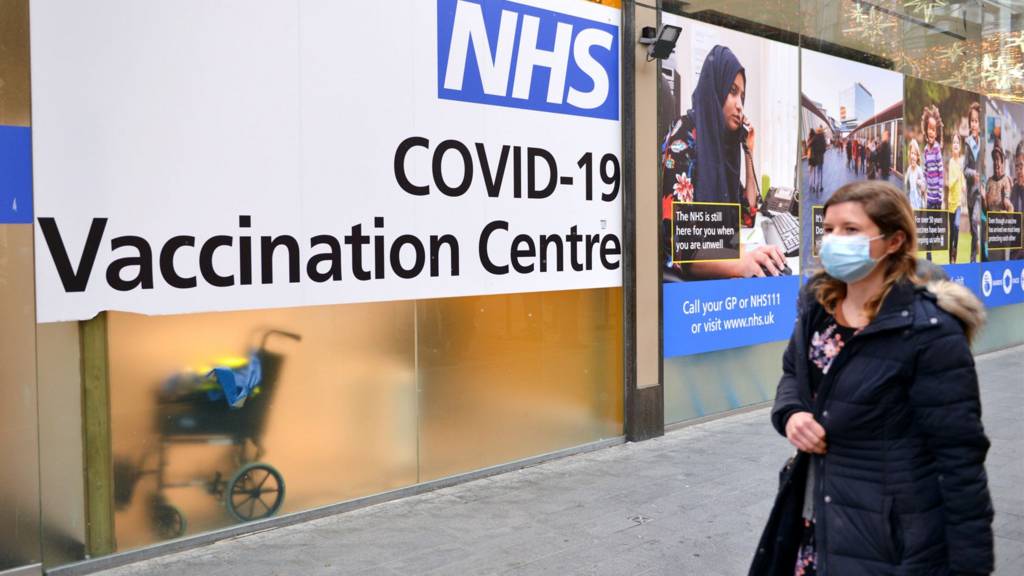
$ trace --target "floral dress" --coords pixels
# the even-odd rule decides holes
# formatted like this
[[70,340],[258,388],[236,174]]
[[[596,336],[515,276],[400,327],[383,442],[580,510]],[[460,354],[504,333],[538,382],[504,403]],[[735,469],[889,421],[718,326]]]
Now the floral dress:
[[663,176],[662,189],[662,203],[663,219],[672,220],[672,202],[694,202],[694,187],[696,178],[697,158],[696,126],[687,114],[676,119],[661,145],[661,156]]
[[[661,195],[663,238],[663,257],[667,265],[671,265],[671,235],[673,215],[673,203],[701,201],[699,195],[695,195],[695,190],[699,183],[697,169],[698,137],[695,123],[688,114],[676,119],[663,140],[660,151],[662,176]],[[751,208],[745,195],[741,195],[741,227],[746,228],[753,227],[756,215],[756,207]]]
[[[856,334],[857,330],[842,324],[832,315],[828,315],[814,328],[808,352],[810,381],[812,398],[816,397],[820,385],[834,361],[849,340]],[[813,499],[814,467],[808,469],[804,498],[803,529],[793,576],[812,576],[817,574],[817,561]]]

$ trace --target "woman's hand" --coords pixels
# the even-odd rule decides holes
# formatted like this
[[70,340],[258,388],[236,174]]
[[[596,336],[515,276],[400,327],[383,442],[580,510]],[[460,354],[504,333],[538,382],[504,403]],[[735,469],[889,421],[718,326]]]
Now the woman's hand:
[[746,117],[743,118],[744,126],[747,130],[747,134],[745,144],[746,150],[749,155],[753,156],[754,152],[755,142],[755,129]]
[[787,438],[795,448],[803,452],[815,454],[825,454],[827,446],[825,440],[825,430],[814,418],[810,412],[794,412],[788,419],[785,428]]
[[744,252],[739,262],[740,266],[740,276],[746,278],[753,277],[780,276],[786,265],[785,255],[777,245],[762,245]]

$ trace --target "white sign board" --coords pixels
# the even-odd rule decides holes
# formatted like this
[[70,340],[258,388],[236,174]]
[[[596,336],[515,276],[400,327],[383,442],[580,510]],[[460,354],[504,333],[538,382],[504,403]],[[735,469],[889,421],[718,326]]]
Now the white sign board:
[[162,314],[621,286],[621,238],[618,11],[583,1],[429,0],[354,3],[331,0],[90,0],[32,0],[31,28],[37,312],[39,322],[87,319],[104,310]]

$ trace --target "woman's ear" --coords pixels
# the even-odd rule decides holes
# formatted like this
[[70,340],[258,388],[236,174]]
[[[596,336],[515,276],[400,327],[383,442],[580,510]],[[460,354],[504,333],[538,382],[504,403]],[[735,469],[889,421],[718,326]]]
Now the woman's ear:
[[901,230],[891,235],[887,240],[886,254],[889,255],[898,252],[906,241],[906,234]]

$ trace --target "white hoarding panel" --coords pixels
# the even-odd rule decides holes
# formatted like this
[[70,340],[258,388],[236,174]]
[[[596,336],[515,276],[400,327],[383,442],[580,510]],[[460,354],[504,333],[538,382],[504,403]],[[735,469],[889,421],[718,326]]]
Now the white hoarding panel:
[[88,319],[104,309],[159,314],[620,286],[621,238],[618,11],[584,2],[448,0],[353,3],[324,0],[176,0],[114,1],[37,0],[32,2],[32,76],[38,318],[41,322]]

